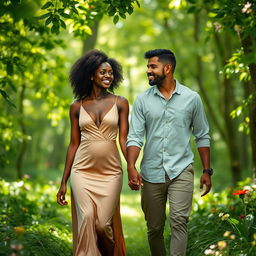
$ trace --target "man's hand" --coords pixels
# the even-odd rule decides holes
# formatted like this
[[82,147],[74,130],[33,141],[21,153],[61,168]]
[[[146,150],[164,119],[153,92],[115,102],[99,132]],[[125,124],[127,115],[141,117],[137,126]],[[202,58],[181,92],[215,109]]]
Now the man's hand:
[[204,193],[201,196],[201,197],[206,195],[211,189],[211,178],[209,174],[207,173],[203,173],[200,179],[200,189],[203,189],[204,185],[205,185],[206,188]]
[[134,168],[129,168],[127,169],[128,173],[128,178],[129,182],[128,183],[129,187],[133,190],[139,190],[141,186],[143,186],[142,182],[142,178],[138,171]]

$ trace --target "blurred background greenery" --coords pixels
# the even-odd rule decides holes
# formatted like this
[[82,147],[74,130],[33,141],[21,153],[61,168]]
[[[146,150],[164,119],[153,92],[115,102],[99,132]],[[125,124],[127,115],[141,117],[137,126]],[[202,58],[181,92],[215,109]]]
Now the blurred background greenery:
[[[211,163],[214,170],[213,183],[213,192],[220,192],[227,188],[236,186],[238,181],[244,180],[249,176],[255,185],[256,159],[256,27],[256,1],[234,0],[214,0],[206,1],[184,0],[103,0],[53,0],[49,1],[37,0],[1,0],[0,5],[0,160],[0,176],[8,181],[19,179],[28,174],[35,184],[44,184],[50,181],[59,182],[64,166],[65,156],[70,134],[68,110],[73,98],[68,79],[71,66],[83,53],[94,48],[102,50],[119,61],[123,65],[124,81],[116,93],[125,97],[129,100],[131,110],[135,98],[141,92],[148,88],[146,73],[146,62],[143,57],[144,52],[150,49],[161,48],[171,49],[176,54],[177,64],[175,79],[201,94],[211,129]],[[139,195],[128,190],[126,175],[122,195],[124,212],[131,213],[129,218],[124,215],[125,225],[130,228],[130,221],[134,219],[136,227],[146,233],[139,205]],[[195,192],[199,192],[198,179],[201,174],[201,164],[192,138],[191,144],[195,154],[196,183]],[[137,241],[132,240],[134,230],[125,233],[132,238],[128,242],[136,245],[130,247],[130,253],[140,243],[146,251],[146,237],[136,236]],[[128,208],[133,204],[137,210]],[[124,172],[126,167],[123,162]]]

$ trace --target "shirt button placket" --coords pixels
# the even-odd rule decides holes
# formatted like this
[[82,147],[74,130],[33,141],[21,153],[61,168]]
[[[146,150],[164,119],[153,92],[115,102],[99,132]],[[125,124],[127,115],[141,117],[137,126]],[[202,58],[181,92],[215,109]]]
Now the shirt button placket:
[[163,152],[165,153],[167,148],[168,138],[168,113],[167,108],[167,104],[166,102],[165,111],[165,120],[164,131],[164,135],[163,148]]

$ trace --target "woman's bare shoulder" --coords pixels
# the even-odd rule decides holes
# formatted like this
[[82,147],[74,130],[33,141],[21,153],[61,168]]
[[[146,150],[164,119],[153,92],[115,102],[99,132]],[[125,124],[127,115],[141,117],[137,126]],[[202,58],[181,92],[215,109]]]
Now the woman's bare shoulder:
[[70,105],[70,111],[73,112],[77,112],[79,109],[81,105],[81,100],[74,100]]
[[117,100],[116,100],[118,108],[121,109],[129,109],[129,105],[128,101],[125,97],[121,96],[117,96]]
[[117,100],[117,101],[121,103],[126,103],[124,104],[128,103],[128,101],[125,97],[117,95],[116,94]]

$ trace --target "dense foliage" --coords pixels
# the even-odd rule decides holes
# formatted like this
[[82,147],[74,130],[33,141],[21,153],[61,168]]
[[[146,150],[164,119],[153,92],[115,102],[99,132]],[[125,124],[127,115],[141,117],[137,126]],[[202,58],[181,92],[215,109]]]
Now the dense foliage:
[[0,255],[30,255],[47,256],[57,255],[61,256],[66,255],[71,255],[71,244],[70,223],[68,217],[70,213],[57,207],[55,200],[56,185],[52,183],[46,184],[41,184],[34,185],[24,179],[17,182],[8,183],[3,180],[0,181],[1,194],[0,199],[1,204],[0,225],[0,238],[1,242]]
[[248,179],[238,183],[239,190],[237,191],[233,189],[225,189],[219,193],[210,194],[205,198],[195,198],[193,205],[193,209],[189,226],[189,242],[188,255],[194,256],[201,255],[214,255],[231,256],[244,255],[251,256],[255,255],[256,251],[256,189],[255,185],[250,185],[252,180]]
[[[68,116],[67,110],[72,98],[70,91],[65,88],[68,83],[67,70],[71,64],[72,55],[77,56],[76,49],[66,49],[72,37],[78,37],[83,39],[92,34],[92,28],[95,22],[101,19],[105,14],[113,17],[115,24],[121,18],[125,19],[127,14],[132,14],[135,4],[139,5],[138,1],[133,0],[121,1],[113,1],[109,0],[101,1],[94,0],[90,1],[61,0],[57,1],[5,0],[0,2],[0,108],[2,114],[0,118],[0,166],[4,167],[12,161],[16,162],[17,177],[21,177],[23,159],[32,138],[29,128],[38,129],[30,123],[43,121],[45,116],[50,119],[53,126],[61,125],[59,133],[63,133],[66,123],[62,120]],[[34,113],[33,106],[41,113]],[[11,157],[15,153],[15,158]]]

